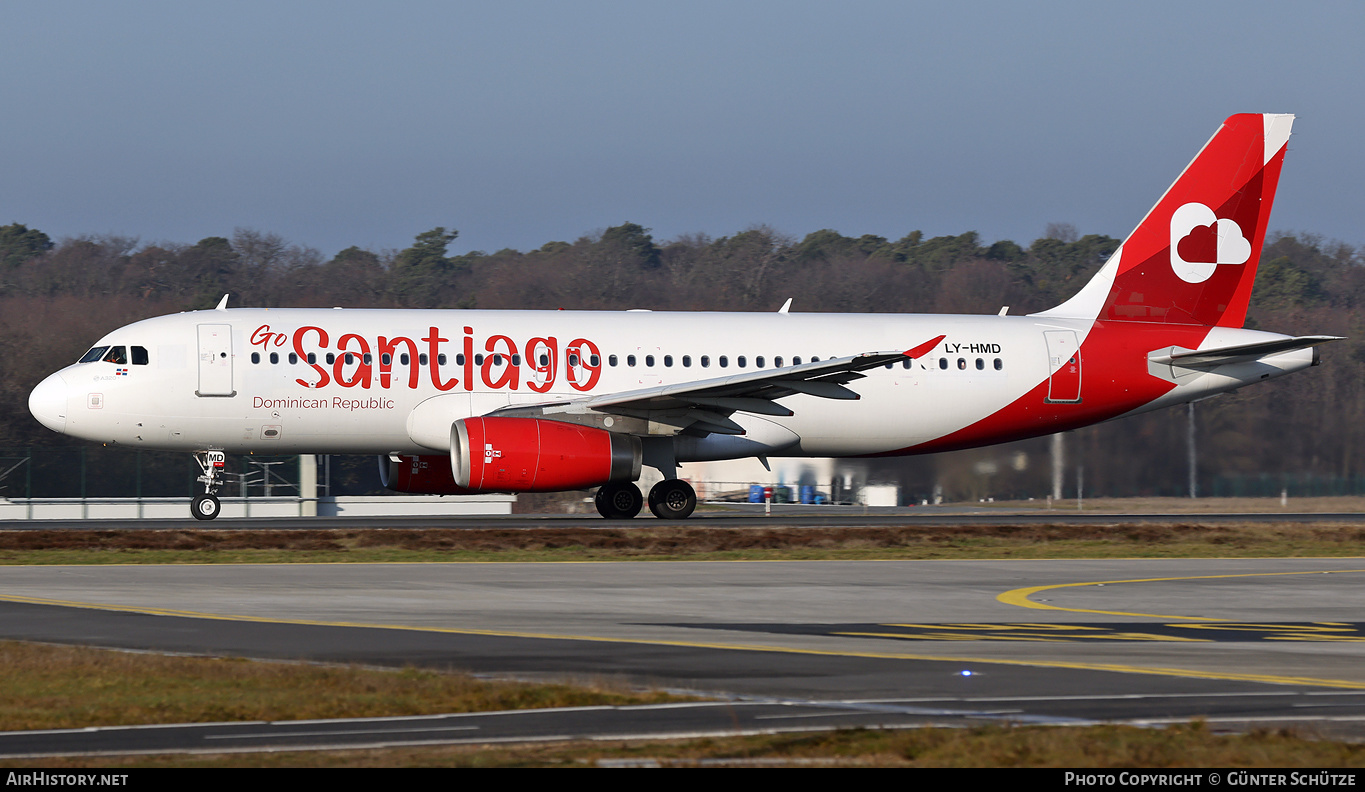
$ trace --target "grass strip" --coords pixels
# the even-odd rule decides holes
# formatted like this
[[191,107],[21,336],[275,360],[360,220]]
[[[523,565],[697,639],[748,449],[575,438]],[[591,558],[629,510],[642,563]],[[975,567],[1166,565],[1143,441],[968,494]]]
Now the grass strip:
[[46,530],[0,532],[0,564],[332,563],[365,562],[733,560],[1069,558],[1352,557],[1365,555],[1365,528],[1358,523],[1199,523],[1195,520],[1170,524],[901,526],[841,528],[807,527],[716,528],[679,526],[632,528],[237,530],[230,529]]
[[0,731],[168,723],[335,718],[416,715],[575,706],[640,704],[680,700],[661,692],[640,692],[606,684],[538,684],[482,680],[466,674],[409,668],[395,671],[355,667],[182,656],[0,641],[0,668],[4,668],[4,694],[0,698]]

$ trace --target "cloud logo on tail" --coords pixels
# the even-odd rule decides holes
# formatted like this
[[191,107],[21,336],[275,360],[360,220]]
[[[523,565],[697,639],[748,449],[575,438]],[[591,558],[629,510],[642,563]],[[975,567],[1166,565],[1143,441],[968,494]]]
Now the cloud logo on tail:
[[1193,202],[1181,206],[1172,214],[1170,226],[1170,255],[1172,268],[1176,275],[1187,283],[1201,283],[1211,277],[1218,265],[1242,265],[1251,257],[1251,245],[1236,222],[1229,219],[1217,218],[1213,210],[1201,203]]

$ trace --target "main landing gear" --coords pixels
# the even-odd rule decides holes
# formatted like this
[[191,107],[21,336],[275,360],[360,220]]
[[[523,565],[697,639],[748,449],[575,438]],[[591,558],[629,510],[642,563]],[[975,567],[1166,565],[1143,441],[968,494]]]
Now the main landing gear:
[[196,480],[205,485],[205,492],[192,498],[191,513],[196,520],[206,521],[215,519],[221,511],[221,503],[215,495],[222,483],[218,476],[225,464],[225,451],[207,451],[195,453],[195,459],[204,473]]
[[638,488],[632,482],[617,482],[603,485],[598,490],[594,499],[597,510],[605,519],[632,519],[642,510],[643,498]]
[[[683,519],[691,515],[696,505],[696,494],[690,484],[680,479],[670,479],[658,483],[650,491],[648,501],[650,510],[657,518],[674,520]],[[597,492],[594,499],[598,512],[606,519],[631,519],[640,512],[644,501],[638,488],[631,482],[620,482],[603,485]]]
[[649,509],[658,519],[683,520],[692,514],[696,506],[696,494],[689,482],[679,479],[669,479],[660,482],[651,489],[648,498]]

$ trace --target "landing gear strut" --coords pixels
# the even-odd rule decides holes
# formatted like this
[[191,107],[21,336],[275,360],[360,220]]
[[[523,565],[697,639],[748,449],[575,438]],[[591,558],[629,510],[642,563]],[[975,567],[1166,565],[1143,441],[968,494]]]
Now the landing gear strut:
[[218,476],[225,464],[225,451],[206,451],[195,453],[195,459],[204,473],[196,480],[205,485],[205,492],[192,498],[191,513],[196,520],[206,521],[215,519],[221,511],[221,503],[215,495],[222,483]]
[[696,494],[689,482],[679,479],[669,479],[660,482],[651,489],[648,500],[650,510],[657,518],[676,520],[684,519],[691,515],[696,505]]
[[629,481],[604,484],[598,490],[594,498],[597,510],[605,519],[631,519],[640,512],[643,504],[643,498],[637,486]]

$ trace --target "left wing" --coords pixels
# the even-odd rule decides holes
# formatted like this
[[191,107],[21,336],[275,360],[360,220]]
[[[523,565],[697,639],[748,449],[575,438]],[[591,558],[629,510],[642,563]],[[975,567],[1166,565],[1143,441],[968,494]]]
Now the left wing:
[[[728,417],[736,411],[764,415],[789,416],[795,413],[775,400],[797,394],[805,394],[821,398],[855,400],[861,397],[845,385],[866,376],[858,372],[921,357],[935,347],[945,336],[941,335],[904,352],[875,352],[684,383],[654,387],[539,405],[517,405],[495,411],[492,415],[534,415],[574,422],[574,415],[616,415],[695,434],[744,434],[744,429]],[[638,431],[638,426],[625,431]]]

